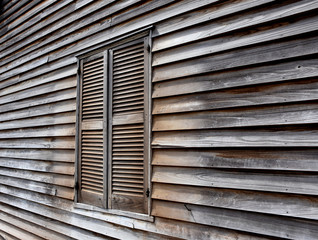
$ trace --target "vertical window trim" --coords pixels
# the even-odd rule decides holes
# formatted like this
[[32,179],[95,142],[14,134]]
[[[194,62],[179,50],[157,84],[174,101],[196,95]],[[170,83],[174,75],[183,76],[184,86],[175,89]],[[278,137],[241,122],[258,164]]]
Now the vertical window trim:
[[[75,206],[81,208],[98,209],[102,212],[107,212],[115,214],[149,221],[153,221],[155,219],[149,215],[151,215],[151,159],[152,154],[151,143],[151,125],[152,120],[151,115],[151,108],[152,104],[151,91],[152,87],[151,78],[152,71],[151,66],[151,60],[152,30],[153,26],[150,26],[132,33],[126,35],[128,40],[124,40],[126,36],[122,36],[116,39],[113,39],[107,42],[103,48],[104,60],[104,64],[105,68],[104,75],[106,82],[104,85],[104,92],[110,90],[109,71],[109,50],[122,46],[143,38],[145,50],[145,62],[144,66],[145,74],[145,101],[144,124],[146,124],[145,129],[145,135],[147,135],[147,142],[145,142],[145,161],[144,170],[146,174],[144,181],[146,185],[145,190],[149,192],[149,196],[145,196],[146,212],[143,214],[119,210],[115,210],[108,208],[109,198],[109,165],[108,152],[109,147],[107,141],[104,141],[104,151],[107,151],[104,171],[107,173],[104,173],[104,185],[106,189],[104,196],[106,200],[104,208],[95,207],[89,204],[81,203],[79,201],[80,164],[79,160],[80,154],[80,141],[81,97],[81,91],[82,71],[81,67],[83,60],[102,52],[103,51],[96,52],[96,47],[86,51],[77,56],[78,61],[77,64],[77,84],[78,82],[76,105],[77,103],[76,116],[76,131],[75,164],[75,185],[74,198]],[[104,94],[104,101],[105,105],[104,118],[108,120],[108,107],[111,103],[109,101],[108,94]],[[104,137],[110,136],[108,127],[108,123],[104,121],[107,126],[104,131]],[[148,215],[149,219],[142,217]],[[115,43],[125,41],[126,43]]]

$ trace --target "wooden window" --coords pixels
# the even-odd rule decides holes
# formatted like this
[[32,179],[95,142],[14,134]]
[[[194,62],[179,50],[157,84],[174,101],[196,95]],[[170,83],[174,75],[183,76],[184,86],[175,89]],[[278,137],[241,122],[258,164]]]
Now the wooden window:
[[147,214],[149,189],[148,178],[150,138],[149,84],[149,57],[148,53],[149,45],[149,37],[144,37],[125,44],[110,48],[102,52],[80,60],[79,89],[78,153],[78,202],[84,203],[100,207]]

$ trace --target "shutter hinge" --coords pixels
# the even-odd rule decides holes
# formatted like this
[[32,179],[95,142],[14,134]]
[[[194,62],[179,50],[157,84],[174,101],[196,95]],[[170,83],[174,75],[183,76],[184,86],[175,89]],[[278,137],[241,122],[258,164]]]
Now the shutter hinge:
[[147,51],[150,52],[151,50],[149,43],[147,46]]
[[146,196],[149,197],[150,196],[150,192],[149,187],[146,191]]
[[75,190],[77,190],[78,192],[79,188],[79,183],[77,181],[75,184]]

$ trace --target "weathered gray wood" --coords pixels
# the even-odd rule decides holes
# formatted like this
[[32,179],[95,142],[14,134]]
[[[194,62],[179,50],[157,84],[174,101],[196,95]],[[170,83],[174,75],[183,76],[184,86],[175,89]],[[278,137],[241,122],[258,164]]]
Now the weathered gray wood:
[[19,239],[8,233],[3,231],[0,229],[0,236],[4,237],[5,239],[6,240],[19,240]]
[[308,174],[276,173],[250,172],[239,172],[228,170],[219,170],[203,168],[192,168],[170,167],[162,167],[156,166],[153,170],[153,174],[152,181],[154,182],[174,184],[211,187],[221,188],[240,189],[273,192],[280,192],[313,195],[318,195],[316,180],[317,182],[317,174]]
[[201,56],[211,54],[215,54],[220,52],[227,51],[256,44],[263,44],[267,42],[302,34],[314,31],[318,28],[318,17],[310,17],[312,18],[301,19],[292,23],[286,22],[282,22],[267,29],[263,26],[259,28],[253,28],[253,33],[249,30],[215,38],[211,40],[202,41],[195,43],[173,48],[165,51],[154,54],[153,61],[153,66],[157,66],[183,60]]
[[60,138],[54,137],[50,137],[52,138],[46,138],[26,139],[12,139],[9,141],[0,139],[0,148],[37,148],[42,149],[40,148],[48,149],[46,148],[53,149],[74,149],[74,138],[72,137],[58,137]]
[[290,239],[313,239],[317,236],[318,232],[317,224],[313,222],[294,219],[276,218],[270,215],[258,214],[246,212],[199,206],[195,205],[160,201],[156,200],[154,204],[153,214],[156,216],[167,217],[180,220],[193,222],[215,226],[222,227],[244,231],[248,231],[256,233]]
[[27,119],[22,119],[5,122],[0,123],[0,129],[2,130],[9,129],[13,129],[29,127],[33,127],[48,126],[58,124],[64,124],[75,123],[75,114],[76,113],[73,112],[69,113],[63,113],[52,115],[41,116]]
[[73,200],[74,195],[74,191],[72,188],[55,185],[33,181],[5,176],[0,176],[0,184],[23,189],[28,191],[32,193],[32,192],[36,192],[52,196],[55,196],[67,199]]
[[67,125],[60,125],[47,127],[37,128],[30,128],[15,130],[4,131],[0,131],[0,139],[4,139],[17,138],[21,139],[21,138],[42,137],[48,137],[69,136],[75,136],[75,133],[74,124],[69,124]]
[[239,130],[202,130],[178,132],[154,132],[152,144],[155,147],[206,147],[204,148],[213,147],[285,147],[303,147],[318,146],[317,136],[318,132],[316,129],[312,128],[296,129],[287,130],[289,129],[246,130],[247,129]]
[[[21,14],[21,16],[13,22],[6,24],[7,30],[7,31],[11,33],[5,35],[5,37],[1,37],[0,38],[0,45],[4,38],[7,40],[9,36],[7,35],[11,35],[13,29],[17,30],[18,28],[21,32],[21,25],[25,30],[26,26],[31,26],[30,22],[31,24],[33,22],[39,21],[39,18],[43,18],[43,12],[49,10],[47,9],[56,8],[56,4],[55,6],[50,6],[54,4],[54,0],[48,0],[50,1],[46,1],[38,3],[35,6],[29,10],[27,14]],[[66,5],[63,2],[62,6]],[[27,22],[27,25],[22,23]]]
[[244,69],[236,69],[231,71],[219,72],[177,79],[172,81],[166,81],[154,83],[153,98],[163,97],[191,93],[230,88],[251,85],[266,83],[280,82],[312,77],[318,76],[318,60],[314,58],[306,60],[297,60],[281,63],[277,63],[269,65],[251,67]]
[[[313,54],[318,52],[317,37],[308,37],[310,38],[296,39],[278,43],[272,43],[265,46],[258,47],[258,46],[240,50],[218,54],[219,55],[204,57],[202,58],[184,61],[180,63],[168,64],[170,65],[155,68],[153,76],[153,81],[155,82],[192,75],[229,69],[251,65],[265,63],[279,60],[283,60],[294,57],[298,57]],[[298,45],[301,40],[302,44]],[[239,58],[234,56],[240,56]]]
[[153,114],[162,114],[178,112],[185,112],[216,109],[234,107],[253,106],[269,104],[273,104],[299,102],[313,100],[317,100],[318,96],[318,81],[314,79],[310,79],[308,80],[304,80],[271,84],[261,85],[217,91],[179,96],[162,99],[154,99]]
[[[76,9],[76,3],[71,4],[64,9],[64,11],[58,12],[52,16],[46,23],[41,26],[41,24],[36,25],[27,31],[28,35],[24,32],[24,38],[31,34],[30,33],[34,33],[41,28],[41,32],[35,36],[34,35],[30,37],[25,41],[20,44],[20,46],[16,46],[11,50],[17,50],[27,45],[52,32],[64,27],[68,24],[80,19],[84,16],[96,11],[96,9],[101,8],[110,4],[114,0],[107,0],[109,1],[97,2],[93,3],[91,7],[81,8]],[[17,41],[19,36],[18,36],[9,41],[3,44],[3,48],[6,48],[14,44],[15,41]],[[53,26],[49,27],[50,23],[55,23]],[[77,10],[76,14],[70,14],[76,11]],[[5,55],[5,50],[4,53]]]
[[5,221],[9,223],[18,228],[21,228],[28,231],[28,232],[33,234],[37,236],[39,238],[33,238],[29,236],[27,239],[48,239],[67,240],[71,240],[71,238],[66,237],[60,233],[51,231],[50,229],[46,228],[45,229],[45,225],[39,226],[38,223],[35,224],[25,220],[25,219],[21,218],[21,215],[15,216],[18,214],[9,214],[5,211],[3,211],[7,208],[3,206],[1,206],[0,217],[0,219],[5,219]]
[[23,170],[14,169],[6,168],[0,168],[0,175],[5,176],[18,178],[28,180],[37,181],[42,183],[46,183],[56,185],[67,187],[74,187],[74,180],[72,176],[59,174],[54,174],[39,172]]
[[239,29],[253,26],[258,24],[262,24],[271,21],[279,19],[284,17],[288,17],[317,8],[318,6],[317,2],[314,0],[306,0],[301,3],[290,1],[290,4],[283,3],[273,4],[270,6],[265,6],[262,8],[243,14],[236,14],[229,18],[225,20],[222,19],[208,24],[203,24],[194,28],[191,28],[165,35],[155,40],[153,46],[153,51],[156,51],[186,43],[195,41],[214,36]]
[[312,171],[318,171],[318,161],[316,157],[318,153],[315,149],[292,149],[288,148],[268,149],[265,148],[261,149],[231,149],[225,149],[207,150],[185,149],[154,149],[153,154],[153,159],[152,164],[158,166],[194,167],[207,168],[219,168],[242,169],[276,170]]
[[23,99],[38,96],[44,94],[55,92],[66,89],[76,87],[76,83],[74,77],[70,77],[59,81],[56,80],[56,81],[45,84],[39,86],[35,86],[32,88],[22,89],[18,92],[11,93],[4,96],[0,96],[0,104],[4,104],[9,103]]
[[[0,105],[0,112],[2,113],[21,109],[40,105],[53,103],[76,98],[76,88],[68,88],[70,89],[62,90],[43,95],[30,98],[21,100],[16,102],[13,101],[2,105]],[[19,98],[19,95],[16,97]]]
[[[0,94],[1,96],[19,91],[25,89],[35,87],[42,84],[48,83],[53,81],[57,81],[63,78],[66,78],[71,76],[75,76],[77,71],[76,66],[77,65],[66,65],[66,67],[64,68],[58,69],[54,71],[47,74],[46,73],[40,74],[40,76],[29,79],[21,78],[17,79],[14,78],[7,81],[1,81],[0,84]],[[24,81],[27,80],[28,79],[28,81]]]
[[[222,128],[241,127],[286,125],[295,124],[312,124],[318,122],[318,105],[308,103],[306,104],[300,104],[284,106],[276,106],[253,108],[233,108],[222,110],[212,111],[196,112],[168,115],[158,115],[153,118],[153,130],[156,131],[177,130],[196,129]],[[192,104],[191,100],[188,105]]]
[[2,219],[3,216],[1,216],[0,223],[0,229],[2,229],[4,230],[11,235],[19,239],[25,239],[36,240],[40,240],[43,239],[39,237],[32,233],[18,227],[10,223],[3,220]]
[[203,24],[205,22],[210,21],[233,14],[238,14],[243,11],[259,6],[273,2],[273,0],[253,0],[247,1],[235,0],[233,1],[229,1],[223,2],[225,1],[216,2],[210,6],[206,6],[205,8],[192,11],[188,13],[185,13],[180,16],[176,16],[172,18],[167,21],[160,22],[156,24],[156,28],[153,34],[153,37],[157,37],[172,32],[176,31],[199,24]]
[[74,99],[70,100],[62,101],[61,102],[42,105],[23,109],[24,110],[18,110],[11,112],[0,114],[0,120],[1,122],[13,120],[18,119],[22,119],[34,117],[51,114],[55,114],[67,112],[75,111],[76,107],[76,104]]
[[[93,40],[86,37],[82,42],[80,48],[78,45],[78,34],[76,34],[77,38],[67,38],[64,44],[73,42],[77,42],[76,46],[75,44],[76,49],[68,47],[62,54],[60,53],[55,56],[53,55],[50,56],[50,60],[55,60],[64,56],[71,54],[78,51],[78,49],[83,49],[110,39],[111,38],[115,37],[142,27],[148,26],[149,25],[161,18],[168,18],[177,14],[185,11],[188,9],[198,8],[218,0],[190,1],[186,0],[181,3],[175,3],[172,8],[171,5],[163,11],[162,10],[155,15],[151,15],[151,17],[144,15],[141,19],[135,20],[125,24],[125,27],[121,26],[116,27],[113,29],[109,30],[109,33],[103,33],[100,37],[94,36]],[[44,55],[43,59],[37,60],[33,63],[29,65],[33,67],[42,65],[47,60]],[[16,73],[16,68],[11,71],[6,72],[1,76],[4,78],[13,77]],[[88,36],[104,29],[99,26],[98,24],[98,30],[94,29],[90,29],[85,35]],[[179,5],[183,5],[187,7],[178,8]],[[103,28],[109,28],[109,24],[107,26]],[[54,48],[56,48],[56,44],[54,44]],[[63,46],[59,46],[60,49]],[[141,21],[143,23],[141,26]],[[49,48],[45,48],[48,50],[49,50]],[[175,10],[178,9],[178,12]],[[22,61],[25,62],[25,59]],[[50,28],[50,32],[52,31]]]
[[8,220],[19,219],[27,219],[26,223],[19,221],[17,225],[22,226],[26,229],[30,230],[45,239],[79,239],[88,240],[92,239],[95,240],[99,240],[110,239],[97,235],[99,234],[93,234],[81,229],[75,229],[70,226],[66,224],[62,224],[57,221],[53,221],[47,218],[36,215],[23,210],[18,211],[20,212],[14,211],[13,207],[7,206],[1,206],[2,211],[0,215],[8,217]]
[[37,161],[24,159],[20,159],[4,158],[0,157],[0,166],[3,167],[15,169],[19,169],[37,171],[52,173],[63,174],[73,175],[75,171],[73,163],[48,162],[46,161]]
[[69,150],[65,149],[61,150],[53,149],[55,150],[45,149],[0,149],[0,157],[10,158],[27,159],[35,160],[54,161],[69,162],[73,162],[75,161],[74,154],[74,150]]
[[105,236],[122,239],[127,239],[136,240],[144,238],[151,240],[161,240],[164,236],[166,240],[175,239],[171,237],[159,235],[155,233],[145,232],[139,230],[133,229],[133,225],[131,228],[126,228],[103,221],[83,216],[66,211],[55,208],[53,212],[51,208],[46,206],[35,203],[21,199],[16,198],[6,195],[0,193],[0,202],[5,203],[11,206],[27,209],[31,212],[41,216],[44,216],[51,219],[56,220],[62,223],[68,224],[74,227],[79,227],[83,229],[87,230],[93,233],[97,233]]
[[[68,201],[61,198],[51,197],[47,195],[37,193],[23,190],[17,190],[0,184],[0,191],[5,194],[33,201],[36,199],[38,203],[49,206],[56,207],[82,215],[89,217],[115,223],[125,227],[140,229],[140,230],[145,229],[148,231],[178,238],[187,239],[196,239],[209,240],[213,237],[222,240],[231,240],[235,239],[246,240],[256,240],[265,239],[260,237],[242,233],[227,229],[221,229],[208,226],[200,225],[187,222],[181,222],[157,217],[155,222],[151,223],[134,219],[128,219],[117,215],[107,214],[103,212],[90,211],[78,209],[72,209],[72,201]],[[175,228],[176,224],[179,228]]]
[[314,197],[306,197],[298,195],[282,194],[277,194],[261,192],[247,191],[232,190],[216,188],[198,187],[154,183],[153,188],[152,198],[160,200],[190,204],[238,210],[239,210],[286,216],[317,220],[318,218],[318,200]]

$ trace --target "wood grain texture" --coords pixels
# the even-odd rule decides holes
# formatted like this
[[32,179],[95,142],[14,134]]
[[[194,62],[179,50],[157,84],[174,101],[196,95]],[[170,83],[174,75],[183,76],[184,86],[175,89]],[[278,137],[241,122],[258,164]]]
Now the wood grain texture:
[[[301,3],[292,1],[267,5],[263,7],[240,14],[236,14],[226,19],[222,19],[191,28],[186,29],[182,31],[176,31],[171,34],[162,36],[163,37],[155,39],[153,46],[153,51],[156,51],[176,46],[190,42],[196,41],[226,33],[236,31],[240,29],[257,25],[287,17],[293,16],[300,13],[307,12],[318,7],[317,2],[313,0],[306,1]],[[261,1],[260,5],[265,2]]]
[[153,152],[152,164],[156,166],[194,167],[205,168],[218,168],[241,169],[275,170],[309,171],[318,171],[318,161],[316,157],[318,153],[315,149],[309,148],[243,148],[241,149],[231,148],[225,149],[216,149],[212,150],[208,149],[154,149]]
[[317,175],[311,173],[305,174],[297,173],[299,174],[289,173],[275,173],[259,172],[255,171],[251,172],[227,170],[219,170],[203,168],[192,168],[170,167],[155,166],[153,170],[152,182],[175,184],[198,186],[222,188],[238,189],[262,191],[273,192],[295,193],[297,194],[318,195],[316,180],[317,182]]
[[318,130],[311,128],[299,129],[295,129],[269,129],[251,130],[247,129],[237,130],[239,129],[231,130],[224,129],[220,130],[207,130],[167,132],[154,132],[152,144],[155,147],[174,147],[185,148],[198,147],[202,148],[221,147],[302,147],[318,146],[317,138]]
[[246,231],[253,231],[253,232],[276,237],[296,239],[314,239],[317,234],[317,224],[310,221],[301,221],[296,219],[276,218],[270,215],[259,215],[254,213],[244,212],[199,206],[190,204],[183,204],[171,202],[167,202],[154,200],[153,215],[162,217],[164,216],[180,220],[194,222],[209,225],[229,228]]
[[269,107],[249,108],[233,108],[222,110],[213,111],[195,112],[181,114],[165,115],[161,115],[153,117],[153,130],[156,131],[177,130],[198,129],[206,129],[225,128],[240,127],[267,126],[299,124],[310,124],[318,122],[318,117],[317,106],[309,104],[300,104],[294,105]]
[[289,81],[318,76],[318,66],[316,57],[304,60],[300,59],[279,63],[272,63],[250,67],[205,74],[196,76],[185,77],[170,81],[158,82],[154,84],[153,97],[154,98],[178,95],[201,92],[238,87],[242,87],[251,85],[280,82]]
[[[156,1],[146,0],[94,1],[90,0],[42,1],[5,1],[0,21],[0,218],[0,233],[8,239],[163,239],[244,240],[287,239],[316,240],[318,219],[317,186],[317,78],[318,74],[317,53],[317,1],[313,0],[232,0],[226,1],[210,0]],[[153,217],[74,204],[76,183],[74,179],[77,161],[75,141],[77,82],[77,56],[85,58],[113,47],[133,40],[134,36],[122,37],[144,27],[152,30],[150,44],[144,48],[153,59],[148,62],[150,75],[148,99],[153,98],[151,120],[146,126],[152,125],[146,135],[152,137],[152,146],[146,149],[153,163],[149,168],[152,181],[150,208]],[[120,114],[130,110],[133,101],[137,106],[144,98],[136,95],[141,86],[138,80],[142,60],[138,57],[127,60],[124,52],[124,60],[116,64],[115,77],[116,98],[113,104]],[[126,129],[115,129],[114,146],[120,149],[124,145],[139,147],[141,134],[122,132]],[[120,155],[114,160],[116,174],[128,171],[140,172],[140,159]],[[144,116],[138,113],[134,115],[114,114],[114,129],[144,122]],[[86,121],[81,130],[92,133],[103,127],[102,121]],[[129,211],[137,205],[121,197],[118,202],[126,200]],[[116,185],[116,191],[130,190],[129,186]],[[123,142],[121,137],[133,136],[133,142]],[[91,87],[96,87],[96,78],[89,81]],[[145,32],[140,32],[134,38],[145,37]],[[92,102],[87,102],[86,109],[90,110]],[[126,76],[136,72],[133,80]],[[125,99],[121,98],[122,93],[130,95]],[[87,74],[95,74],[90,67]]]
[[198,187],[179,185],[172,185],[168,184],[154,183],[152,198],[155,199],[174,202],[178,202],[186,204],[191,204],[229,209],[230,209],[278,215],[303,218],[317,220],[318,203],[317,198],[309,196],[307,197],[301,195],[281,194],[277,194],[261,192],[247,191],[233,190],[216,188]]
[[[153,81],[155,82],[193,75],[229,69],[256,64],[262,64],[270,62],[308,55],[317,53],[318,49],[316,36],[302,39],[301,38],[277,43],[273,43],[262,46],[250,47],[246,49],[234,50],[230,52],[221,53],[213,56],[204,57],[197,59],[193,59],[177,63],[162,66],[154,69]],[[300,40],[303,45],[298,45]],[[240,56],[239,58],[234,56]]]

